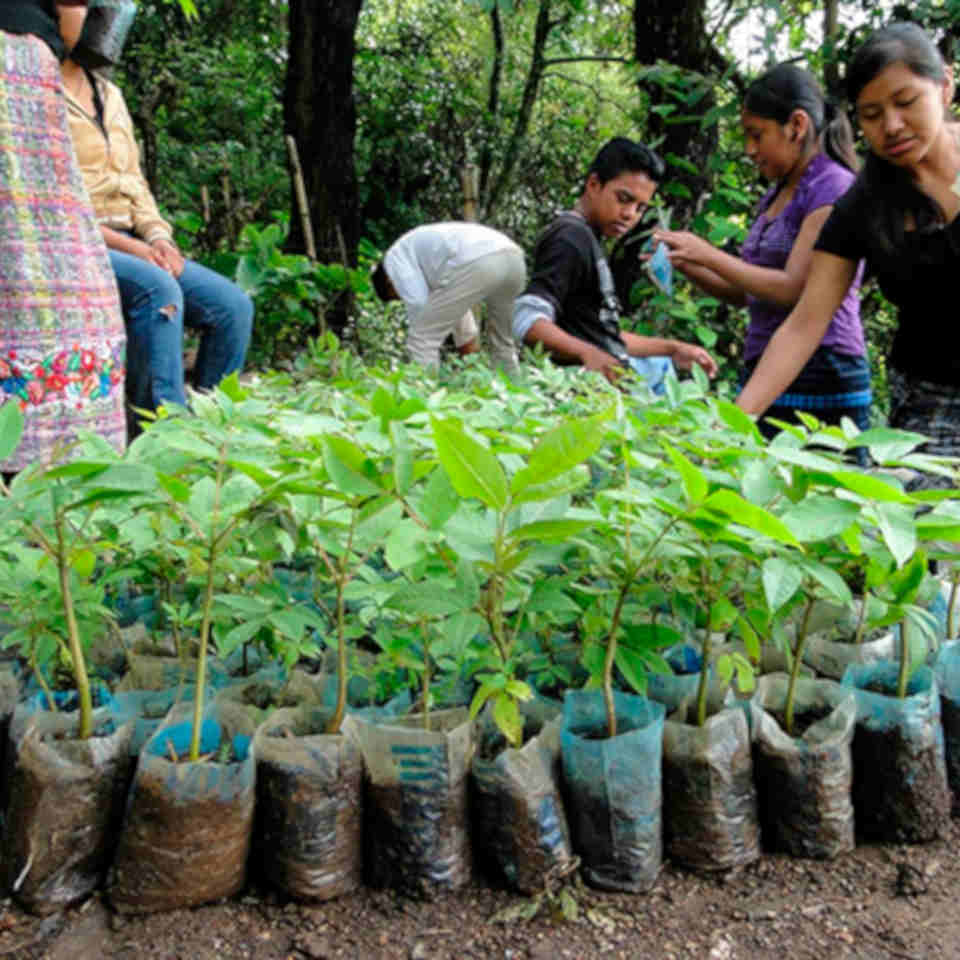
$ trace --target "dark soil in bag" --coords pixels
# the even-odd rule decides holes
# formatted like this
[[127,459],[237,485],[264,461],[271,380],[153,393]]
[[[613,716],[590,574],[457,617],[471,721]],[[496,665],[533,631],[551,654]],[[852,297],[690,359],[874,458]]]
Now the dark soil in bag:
[[244,886],[254,812],[255,792],[255,765],[250,742],[254,730],[241,707],[233,704],[215,704],[204,721],[201,752],[205,755],[215,754],[226,746],[235,762],[218,762],[211,756],[203,762],[173,762],[171,753],[185,756],[189,742],[191,704],[183,704],[173,709],[168,720],[147,743],[142,751],[109,883],[109,896],[116,910],[123,912],[148,912],[202,904],[235,894]]
[[339,735],[324,734],[328,712],[308,707],[276,711],[257,731],[254,748],[257,759],[257,812],[254,830],[253,857],[262,878],[295,899],[305,901],[325,901],[357,889],[362,884],[363,860],[362,812],[363,764],[353,719],[345,717]]
[[86,898],[103,882],[115,846],[133,767],[128,745],[133,731],[132,723],[116,727],[107,707],[94,712],[95,735],[85,740],[75,739],[78,714],[35,713],[28,723],[17,748],[8,789],[7,823],[3,842],[4,885],[29,911],[40,914],[55,912]]
[[[951,799],[947,783],[943,733],[940,716],[940,698],[936,680],[930,668],[921,666],[911,677],[905,698],[901,699],[888,694],[896,689],[898,664],[889,662],[865,667],[850,667],[844,677],[844,685],[853,688],[857,699],[857,723],[852,749],[854,768],[853,798],[858,836],[866,840],[914,843],[928,842],[941,836],[950,814]],[[884,695],[869,692],[869,687],[878,685],[889,693]]]
[[468,805],[468,775],[473,749],[472,733],[465,709],[455,709],[431,714],[431,731],[422,729],[422,718],[415,716],[387,720],[383,725],[360,720],[358,725],[367,773],[364,803],[365,876],[370,887],[393,889],[413,897],[428,899],[442,891],[456,890],[466,884],[472,876],[472,857],[469,834]]
[[663,741],[663,797],[665,846],[667,855],[674,861],[698,870],[721,870],[744,866],[760,856],[760,834],[749,731],[745,711],[739,707],[723,709],[708,718],[702,728],[684,720],[695,715],[696,705],[691,699],[665,723]]
[[[471,777],[474,836],[478,839],[475,854],[482,869],[512,888],[531,895],[543,890],[549,878],[573,864],[568,824],[560,790],[560,741],[561,717],[556,717],[545,725],[541,718],[526,724],[530,737],[521,749],[505,749],[491,756],[481,746],[473,761]],[[552,713],[559,714],[560,703],[552,705]]]

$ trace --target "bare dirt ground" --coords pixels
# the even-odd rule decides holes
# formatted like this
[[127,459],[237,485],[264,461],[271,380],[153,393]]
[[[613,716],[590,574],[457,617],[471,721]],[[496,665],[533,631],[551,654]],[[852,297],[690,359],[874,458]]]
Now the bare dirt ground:
[[98,897],[71,911],[45,919],[30,917],[8,902],[0,910],[0,957],[27,960],[160,960],[443,960],[591,960],[602,956],[622,960],[755,960],[781,957],[785,960],[887,960],[960,959],[960,859],[960,823],[952,822],[943,840],[922,847],[866,846],[829,863],[769,855],[743,870],[723,875],[695,875],[666,865],[654,889],[647,895],[606,894],[586,889],[576,881],[567,887],[577,903],[576,919],[564,919],[556,902],[543,898],[534,919],[503,919],[503,914],[532,910],[533,901],[492,887],[481,879],[462,892],[425,903],[401,899],[391,893],[367,890],[323,905],[286,903],[271,892],[252,887],[233,900],[195,909],[130,918],[118,917]]

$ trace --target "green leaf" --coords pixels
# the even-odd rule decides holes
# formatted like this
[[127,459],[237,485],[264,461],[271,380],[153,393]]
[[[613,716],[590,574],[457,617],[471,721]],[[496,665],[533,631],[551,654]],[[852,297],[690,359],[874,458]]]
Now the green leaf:
[[349,496],[376,496],[384,491],[367,476],[365,468],[366,458],[363,451],[353,442],[341,437],[328,436],[323,439],[322,446],[324,464],[331,479],[339,491]]
[[488,449],[467,435],[459,423],[452,420],[441,421],[433,417],[432,422],[438,457],[454,488],[461,497],[474,497],[496,510],[501,510],[507,505],[509,494],[506,477],[495,455]]
[[385,548],[385,558],[390,567],[394,570],[401,570],[411,566],[426,556],[426,545],[432,534],[409,518],[404,518],[395,525],[387,537]]
[[499,729],[503,732],[511,746],[518,747],[522,745],[523,737],[523,722],[517,702],[508,693],[504,692],[497,695],[493,707],[493,719]]
[[458,495],[454,489],[445,470],[438,466],[431,474],[425,486],[423,498],[420,508],[422,517],[432,529],[437,530],[443,527],[456,511],[460,503]]
[[798,565],[777,557],[772,557],[765,560],[762,566],[762,582],[767,603],[771,611],[776,611],[791,599],[801,587],[803,580],[803,571]]
[[913,517],[913,508],[908,505],[881,503],[875,506],[878,525],[884,540],[894,557],[898,567],[906,563],[915,552],[917,545],[917,532]]
[[752,437],[758,441],[762,441],[762,435],[753,419],[735,404],[725,400],[716,400],[718,414],[725,424],[737,433]]
[[762,508],[750,503],[737,493],[727,489],[720,489],[711,494],[702,505],[709,510],[723,514],[735,523],[749,528],[772,538],[782,543],[799,546],[799,542],[791,531],[779,518]]
[[94,572],[96,565],[96,554],[91,550],[87,549],[83,549],[74,552],[71,557],[71,565],[80,577],[85,578],[89,578]]
[[661,444],[674,465],[680,473],[687,499],[688,504],[699,504],[706,497],[708,490],[707,480],[701,471],[685,456],[666,441],[661,439]]
[[414,459],[408,434],[403,424],[395,421],[390,424],[390,433],[393,450],[393,471],[395,487],[399,495],[404,496],[409,492],[414,480]]
[[24,417],[16,397],[10,397],[0,407],[0,460],[6,459],[15,451],[22,437],[24,426]]
[[735,605],[726,597],[720,597],[711,605],[710,612],[710,626],[713,631],[725,631],[729,629],[738,618],[739,613]]
[[839,535],[858,519],[861,509],[858,504],[833,496],[812,494],[784,512],[781,519],[794,533],[799,541],[805,543],[823,540]]
[[613,417],[614,407],[601,414],[579,420],[568,420],[546,433],[533,449],[527,467],[516,474],[511,485],[512,493],[517,494],[533,484],[543,485],[559,477],[588,459],[601,449],[605,442],[605,425]]
[[615,664],[632,688],[639,693],[645,693],[647,686],[646,664],[644,658],[634,650],[619,643],[614,656]]
[[512,499],[514,505],[519,506],[523,504],[551,500],[560,496],[573,493],[586,487],[590,482],[590,471],[586,465],[580,465],[546,483],[539,483],[531,482],[515,493]]
[[541,520],[519,526],[510,532],[508,539],[516,543],[531,540],[542,542],[564,542],[581,533],[592,525],[589,521],[569,520]]

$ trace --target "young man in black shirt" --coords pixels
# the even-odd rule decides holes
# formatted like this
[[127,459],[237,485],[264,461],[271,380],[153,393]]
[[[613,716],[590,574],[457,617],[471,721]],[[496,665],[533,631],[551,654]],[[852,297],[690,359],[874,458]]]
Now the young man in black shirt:
[[514,336],[530,346],[540,343],[561,364],[578,364],[600,372],[613,382],[631,367],[648,378],[655,390],[671,365],[687,370],[696,362],[712,377],[717,367],[709,352],[700,346],[669,339],[642,336],[620,330],[619,309],[601,239],[622,236],[631,230],[645,211],[665,170],[662,159],[645,145],[617,137],[600,149],[589,170],[580,197],[572,210],[560,214],[544,231],[537,243],[530,283],[514,305]]

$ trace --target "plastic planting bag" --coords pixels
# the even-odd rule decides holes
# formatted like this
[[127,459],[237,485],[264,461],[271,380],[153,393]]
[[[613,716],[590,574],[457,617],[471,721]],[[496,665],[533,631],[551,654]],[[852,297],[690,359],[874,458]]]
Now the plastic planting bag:
[[[131,651],[127,657],[128,671],[116,688],[119,691],[167,690],[185,684],[194,684],[196,677],[196,662],[192,659],[185,662],[174,656],[165,656]],[[230,677],[222,663],[212,657],[207,660],[206,678],[208,686],[216,691],[230,682]]]
[[257,759],[257,812],[252,853],[266,880],[296,900],[323,901],[351,892],[362,884],[363,853],[362,812],[363,762],[354,721],[346,716],[339,735],[325,734],[329,711],[312,706],[276,710],[256,731],[254,751]]
[[192,703],[182,704],[172,710],[168,718],[142,750],[108,887],[111,901],[119,912],[149,912],[198,905],[232,895],[243,887],[254,813],[255,793],[255,763],[251,743],[254,729],[243,709],[232,703],[216,704],[207,710],[203,722],[200,750],[203,760],[193,763],[173,758],[187,757],[191,734]]
[[960,814],[960,641],[948,641],[941,645],[936,659],[934,671],[940,696],[945,753],[945,761],[949,787],[953,794],[952,811],[955,816]]
[[[784,713],[790,677],[786,674],[771,674],[760,678],[750,706],[753,719],[755,781],[758,787],[760,818],[766,847],[800,857],[831,858],[855,847],[854,810],[851,796],[853,769],[851,748],[856,720],[856,701],[850,689],[830,680],[797,679],[794,701],[794,736],[788,736],[778,720]],[[812,720],[800,734],[797,721]]]
[[695,725],[696,701],[691,697],[666,719],[663,735],[663,776],[664,832],[668,857],[682,864],[699,870],[721,870],[744,866],[760,856],[760,835],[748,724],[744,709],[732,707],[711,711],[702,727]]
[[429,897],[439,890],[456,890],[470,880],[472,867],[467,808],[468,774],[473,751],[472,731],[465,708],[430,713],[430,731],[424,729],[422,714],[390,719],[381,723],[357,720],[360,740],[367,772],[365,806],[365,866],[368,883],[373,887],[394,889],[415,897]]
[[478,749],[473,761],[472,776],[475,836],[479,839],[476,855],[512,888],[525,893],[534,894],[544,889],[548,877],[563,872],[573,862],[568,824],[560,792],[560,757],[561,703],[540,698],[521,704],[525,733],[529,738],[522,748],[496,749],[506,743],[493,722],[489,710],[485,710],[479,723]]
[[564,723],[561,737],[562,771],[568,801],[567,810],[575,852],[581,856],[584,876],[590,884],[601,889],[640,892],[648,891],[655,883],[662,863],[661,784],[661,752],[664,718],[663,705],[635,695],[614,693],[618,735],[607,739],[607,715],[601,690],[567,692],[564,704]]
[[864,838],[892,842],[920,843],[932,840],[940,836],[949,817],[951,805],[946,776],[943,732],[940,720],[940,696],[933,670],[924,666],[915,671],[908,686],[906,698],[900,700],[895,695],[899,665],[894,662],[868,666],[850,666],[843,679],[843,685],[854,689],[857,703],[857,724],[853,742],[854,781],[853,796],[858,834]]
[[878,637],[858,644],[850,642],[841,642],[834,639],[835,633],[825,632],[812,634],[808,637],[803,656],[804,662],[815,670],[819,675],[836,680],[842,679],[848,667],[852,665],[872,665],[895,659],[899,653],[899,643],[893,631],[889,631]]
[[131,691],[114,694],[113,701],[115,714],[120,723],[133,722],[133,731],[130,742],[130,751],[132,756],[138,756],[146,743],[164,721],[172,708],[183,702],[193,702],[195,688],[192,684],[160,691]]
[[79,713],[31,710],[18,727],[23,732],[11,746],[15,753],[8,790],[6,828],[3,841],[4,885],[26,909],[39,914],[55,912],[86,898],[101,884],[109,865],[121,821],[133,767],[129,746],[133,724],[118,726],[109,706],[94,710],[94,736],[84,740],[75,739]]

